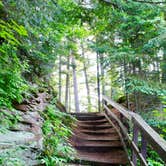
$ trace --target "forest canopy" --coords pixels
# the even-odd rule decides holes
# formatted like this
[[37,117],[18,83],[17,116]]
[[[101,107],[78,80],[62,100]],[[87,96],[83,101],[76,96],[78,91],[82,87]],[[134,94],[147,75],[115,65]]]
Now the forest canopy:
[[[84,63],[88,55],[85,56],[80,54],[81,47],[91,52],[96,52],[99,56],[100,65],[103,70],[100,74],[100,78],[104,88],[107,84],[111,87],[105,93],[111,94],[113,98],[117,99],[120,94],[124,94],[129,101],[135,95],[135,104],[141,106],[142,101],[147,98],[148,102],[152,103],[155,98],[159,100],[163,99],[166,94],[165,86],[166,78],[166,44],[165,39],[166,33],[165,26],[165,1],[125,1],[121,0],[117,1],[98,0],[90,1],[59,0],[37,1],[18,0],[18,1],[9,0],[5,1],[1,1],[1,19],[0,23],[1,53],[1,94],[0,105],[10,107],[14,101],[20,102],[23,96],[30,88],[28,82],[36,83],[42,80],[55,85],[52,80],[52,74],[56,69],[57,61],[61,55],[65,61],[67,61],[67,57],[73,55],[76,59],[77,63]],[[62,62],[64,66],[67,62]],[[149,100],[149,95],[153,97]],[[88,54],[87,52],[82,54]],[[143,108],[137,108],[138,110]]]

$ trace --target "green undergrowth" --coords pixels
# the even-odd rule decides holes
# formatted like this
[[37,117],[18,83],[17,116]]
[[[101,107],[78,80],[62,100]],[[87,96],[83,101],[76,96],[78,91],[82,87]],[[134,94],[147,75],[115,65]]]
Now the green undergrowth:
[[25,151],[29,150],[27,149],[29,148],[23,145],[19,146],[15,146],[15,147],[4,150],[3,153],[0,153],[0,165],[3,166],[24,166],[26,165],[26,161],[24,160],[24,156],[22,155],[26,152]]
[[24,99],[23,98],[22,94],[28,89],[28,85],[26,81],[22,76],[23,72],[27,71],[28,65],[26,61],[27,60],[21,61],[18,54],[18,49],[21,45],[22,39],[27,37],[27,33],[26,29],[22,26],[17,24],[16,22],[12,20],[8,23],[0,19],[0,56],[0,104],[0,108],[3,107],[11,108],[12,106],[12,102],[15,101],[20,102]]
[[[139,112],[139,113],[148,124],[159,134],[162,138],[166,140],[166,109],[164,108],[160,110],[159,109],[151,110],[147,112]],[[149,145],[147,148],[147,158],[148,166],[163,166],[165,165],[164,162],[157,153],[157,152],[153,150],[151,146]],[[141,138],[139,138],[139,146],[141,149]],[[139,162],[138,166],[141,164]]]
[[147,155],[148,155],[147,160],[148,162],[148,166],[164,166],[164,161],[160,158],[158,154],[150,148],[148,148]]
[[[3,105],[0,104],[0,133],[4,133],[10,129],[11,128],[15,127],[20,119],[21,121],[21,115],[20,117],[19,111],[14,108],[14,103],[21,103],[25,100],[27,100],[33,97],[37,96],[38,92],[39,94],[41,90],[43,91],[47,91],[47,89],[41,88],[38,87],[42,85],[35,85],[29,84],[32,86],[28,86],[26,90],[20,94],[21,98],[19,102],[19,100],[10,100],[7,96],[6,99],[6,103]],[[0,103],[1,103],[1,99],[5,97],[2,95],[0,99]],[[1,91],[1,86],[0,88],[0,93]],[[17,95],[16,93],[12,95]],[[13,91],[12,93],[14,93]]]
[[44,119],[44,123],[42,127],[42,128],[44,139],[43,144],[44,142],[44,150],[41,156],[41,161],[47,166],[52,166],[59,165],[57,166],[63,165],[68,162],[69,162],[74,159],[75,152],[74,151],[70,145],[67,140],[71,135],[71,126],[74,120],[75,119],[71,116],[69,114],[58,111],[56,107],[54,105],[50,105],[46,108],[45,112],[42,113],[42,115]]
[[143,113],[141,114],[147,123],[155,130],[156,130],[156,132],[160,134],[160,136],[166,140],[166,108],[161,109],[163,110],[156,110],[158,109],[150,111],[147,113]]
[[16,110],[12,108],[12,109],[9,110],[5,109],[1,109],[0,112],[0,118],[1,116],[0,123],[0,133],[4,133],[10,129],[12,127],[16,126],[18,121],[20,120],[20,116],[19,116],[17,111],[16,113]]
[[0,165],[13,166],[11,165],[18,166],[24,166],[22,165],[26,163],[22,163],[24,162],[18,157],[18,154],[17,154],[20,149],[19,150],[16,148],[11,150],[10,149],[5,151],[4,153],[0,154]]

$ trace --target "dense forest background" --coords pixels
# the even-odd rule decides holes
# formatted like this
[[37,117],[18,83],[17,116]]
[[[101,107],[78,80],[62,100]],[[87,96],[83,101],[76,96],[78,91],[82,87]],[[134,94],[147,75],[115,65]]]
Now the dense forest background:
[[0,119],[0,131],[10,127],[17,122],[17,115],[5,111],[7,110],[14,111],[16,103],[20,103],[29,98],[35,93],[46,91],[51,94],[52,102],[58,101],[64,104],[68,112],[81,111],[86,111],[93,112],[100,108],[101,95],[105,94],[122,103],[130,110],[137,112],[166,139],[166,35],[166,2],[162,1],[116,0],[111,1],[107,0],[32,0],[0,0],[0,111],[0,116],[5,118]]

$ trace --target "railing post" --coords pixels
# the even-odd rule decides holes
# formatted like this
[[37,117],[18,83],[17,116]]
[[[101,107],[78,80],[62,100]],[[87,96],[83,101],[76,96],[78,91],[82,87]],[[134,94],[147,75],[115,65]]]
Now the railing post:
[[[141,153],[145,160],[146,160],[147,150],[147,141],[143,132],[141,134]],[[142,164],[141,163],[141,165],[142,165]]]
[[[133,141],[135,145],[138,145],[138,133],[139,131],[137,126],[134,122],[133,131]],[[137,166],[137,156],[133,148],[132,150],[132,161],[134,165],[135,166]]]
[[[109,112],[110,116],[117,121],[120,127],[123,131],[123,133],[127,133],[126,136],[126,137],[129,142],[129,144],[131,149],[130,162],[132,166],[135,166],[139,164],[140,163],[142,165],[147,166],[148,164],[146,160],[147,154],[147,146],[149,145],[154,149],[152,150],[156,151],[163,161],[166,162],[166,141],[154,130],[143,120],[141,116],[136,113],[130,112],[122,106],[112,100],[106,96],[103,96],[103,98],[106,102],[107,100],[107,105],[110,105],[118,110],[124,117],[130,125],[128,126],[133,126],[129,128],[131,129],[129,133],[124,129],[124,125],[120,124],[123,123],[111,112],[111,108],[105,107],[106,113]],[[141,135],[141,145],[139,148],[138,143],[138,141],[139,131]],[[129,135],[133,133],[133,137],[131,138],[131,135]],[[139,159],[140,162],[138,164],[137,160]]]
[[102,110],[105,111],[106,111],[104,107],[105,106],[107,106],[107,102],[103,97],[103,93],[102,95]]

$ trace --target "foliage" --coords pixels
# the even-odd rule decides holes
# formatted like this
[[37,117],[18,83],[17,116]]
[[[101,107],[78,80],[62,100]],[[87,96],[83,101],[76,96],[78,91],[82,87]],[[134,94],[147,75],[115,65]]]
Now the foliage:
[[130,93],[134,92],[134,91],[143,93],[148,95],[161,96],[165,96],[166,94],[166,90],[163,88],[161,88],[165,86],[163,86],[158,84],[151,81],[145,81],[137,78],[131,77],[129,78],[128,79],[128,80],[126,84],[129,94]]
[[0,20],[0,37],[2,41],[2,42],[0,46],[0,55],[1,53],[0,62],[0,107],[4,106],[8,107],[8,108],[12,106],[12,102],[14,101],[21,102],[22,98],[22,94],[28,87],[24,79],[21,74],[27,68],[26,63],[21,63],[18,57],[17,52],[17,48],[20,44],[21,46],[21,41],[20,41],[23,36],[27,36],[27,33],[23,26],[18,25],[16,22],[12,21],[9,23],[7,23],[2,20]]
[[[95,51],[104,56],[102,61],[106,74],[105,78],[109,76],[111,79],[104,83],[111,85],[110,91],[117,91],[121,93],[111,93],[113,98],[119,98],[123,92],[127,99],[132,101],[136,105],[141,105],[141,97],[139,96],[144,96],[144,102],[148,103],[149,105],[149,110],[151,110],[150,107],[153,103],[149,103],[149,95],[150,95],[157,100],[162,96],[166,96],[165,87],[165,41],[165,14],[164,5],[154,5],[150,3],[144,3],[131,1],[127,2],[123,1],[105,2],[97,1],[93,2],[94,6],[94,10],[92,14],[94,18],[93,24],[89,24],[91,28],[93,33],[97,37],[92,41],[90,43],[90,48]],[[136,111],[142,111],[143,108],[141,107],[136,107]]]
[[44,120],[45,120],[42,128],[44,136],[44,151],[42,157],[42,162],[49,166],[58,165],[62,165],[60,164],[65,163],[70,160],[74,159],[74,152],[73,150],[67,141],[68,137],[71,135],[71,131],[70,126],[72,123],[74,119],[69,115],[66,114],[59,111],[58,111],[56,107],[52,105],[49,105],[46,110],[43,114]]
[[165,108],[162,110],[154,110],[148,113],[141,113],[141,114],[143,117],[151,127],[157,131],[165,140],[166,138],[166,113]]
[[163,166],[164,165],[164,161],[162,161],[162,160],[156,152],[152,150],[148,149],[148,154],[146,155],[148,155],[147,159],[148,163],[149,166]]
[[1,153],[0,154],[0,165],[7,166],[24,166],[26,164],[24,160],[19,156],[22,155],[23,150],[27,147],[16,146],[18,147],[16,147],[12,149],[8,148],[10,149],[5,150],[5,152]]
[[14,126],[17,125],[18,120],[20,120],[20,117],[14,109],[9,110],[11,111],[5,109],[1,109],[0,114],[1,119],[0,122],[0,133],[6,132],[7,129],[9,129]]

